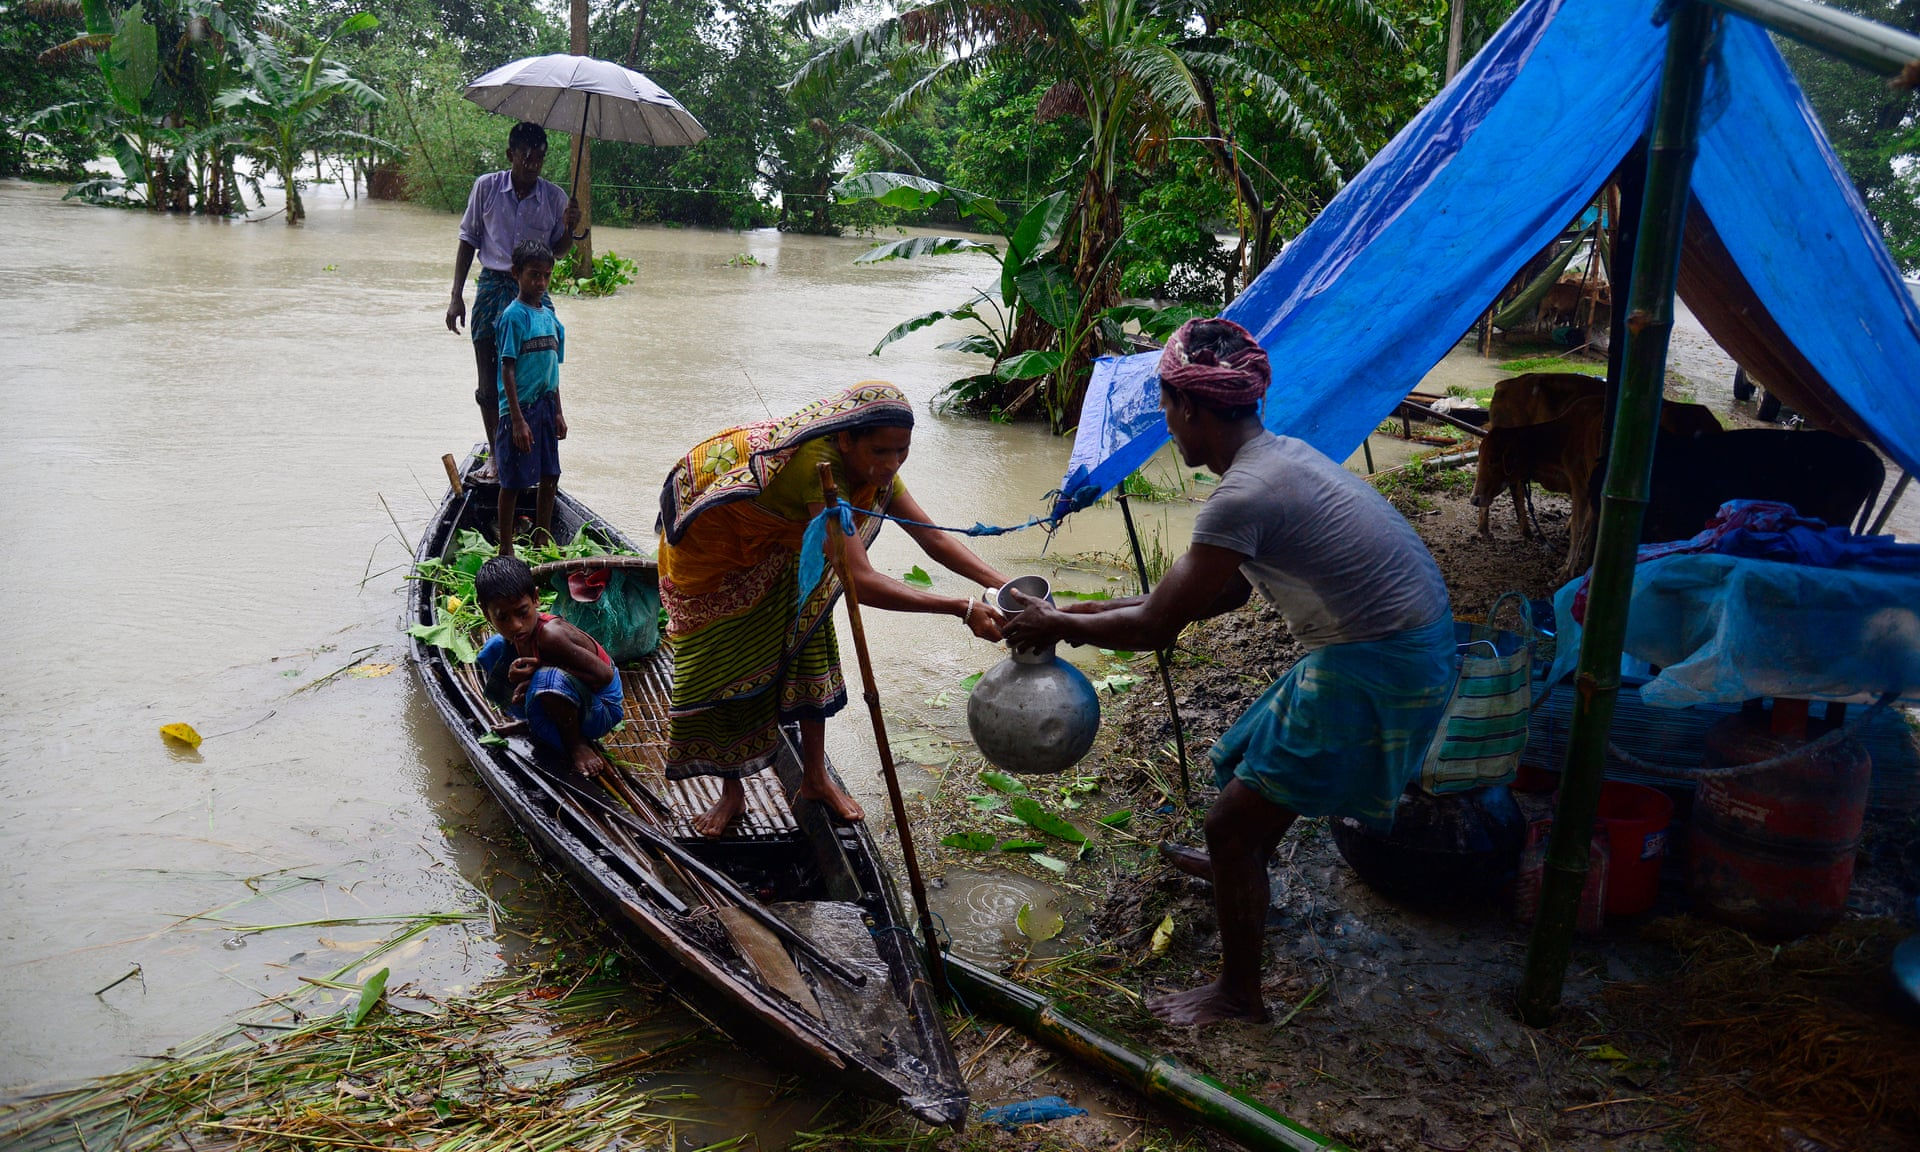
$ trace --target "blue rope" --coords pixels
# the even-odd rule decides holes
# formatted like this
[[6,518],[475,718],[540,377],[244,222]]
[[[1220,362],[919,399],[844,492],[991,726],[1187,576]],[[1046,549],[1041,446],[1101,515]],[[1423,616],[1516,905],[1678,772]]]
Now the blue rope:
[[995,526],[978,523],[969,528],[936,525],[871,509],[855,509],[843,496],[827,506],[809,522],[801,543],[797,602],[803,604],[822,579],[825,566],[825,533],[829,518],[837,515],[842,535],[849,538],[855,534],[853,515],[857,511],[862,515],[914,527],[974,537],[1000,536],[1038,526],[1050,528],[1058,523],[1059,515],[1033,516],[1022,524]]

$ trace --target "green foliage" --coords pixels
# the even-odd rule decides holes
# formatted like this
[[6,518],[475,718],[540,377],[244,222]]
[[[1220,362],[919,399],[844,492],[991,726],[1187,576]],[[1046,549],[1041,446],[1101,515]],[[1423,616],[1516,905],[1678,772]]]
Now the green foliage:
[[589,277],[578,277],[576,252],[571,250],[556,261],[550,286],[552,292],[572,296],[604,297],[614,294],[621,286],[631,283],[639,268],[635,261],[621,257],[610,250],[596,255],[592,273]]
[[[1920,108],[1913,93],[1891,87],[1878,76],[1813,49],[1781,39],[1781,45],[1810,103],[1818,114],[1842,162],[1881,230],[1895,261],[1910,275],[1920,273]],[[1920,0],[1833,0],[1833,7],[1920,35]]]
[[[464,529],[456,535],[452,561],[434,558],[415,565],[408,578],[433,584],[436,592],[435,623],[410,625],[408,633],[449,651],[461,662],[472,663],[477,655],[476,641],[491,629],[473,593],[474,576],[484,563],[498,554],[496,546],[476,530]],[[609,552],[583,530],[569,543],[517,541],[516,553],[530,565],[605,554]],[[539,595],[542,610],[550,609],[557,594],[544,588]]]

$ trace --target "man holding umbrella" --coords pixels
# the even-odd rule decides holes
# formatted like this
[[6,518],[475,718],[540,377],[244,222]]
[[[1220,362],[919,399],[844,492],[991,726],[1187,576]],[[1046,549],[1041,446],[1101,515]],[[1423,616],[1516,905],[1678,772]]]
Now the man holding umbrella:
[[499,419],[498,364],[495,325],[503,309],[516,297],[517,285],[510,273],[512,251],[524,239],[545,241],[557,259],[572,248],[582,215],[580,204],[557,185],[540,177],[548,146],[545,129],[536,123],[520,122],[509,132],[507,149],[508,169],[484,174],[475,181],[460,227],[451,300],[445,317],[448,330],[458,333],[460,322],[468,317],[463,290],[476,253],[482,265],[469,327],[475,351],[478,385],[475,398],[482,412],[488,444],[493,445]]

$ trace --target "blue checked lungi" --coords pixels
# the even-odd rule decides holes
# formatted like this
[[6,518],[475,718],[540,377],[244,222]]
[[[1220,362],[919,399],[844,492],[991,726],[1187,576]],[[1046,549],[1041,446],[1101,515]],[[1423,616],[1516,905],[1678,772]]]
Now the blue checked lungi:
[[[535,671],[522,704],[507,704],[503,707],[510,715],[528,721],[530,735],[536,743],[559,749],[566,747],[559,730],[543,707],[530,707],[546,695],[557,695],[573,703],[580,710],[580,732],[583,739],[594,740],[606,735],[623,717],[623,694],[620,676],[616,673],[606,688],[597,693],[591,692],[572,675],[556,668],[542,667]],[[481,648],[476,660],[486,681],[493,681],[496,667],[511,663],[515,652],[504,638],[496,634]]]
[[1329,645],[1310,652],[1262,695],[1210,751],[1217,787],[1239,778],[1271,802],[1304,816],[1347,815],[1381,831],[1390,830],[1398,798],[1417,774],[1447,706],[1455,678],[1455,636],[1450,612],[1433,623],[1371,641]]

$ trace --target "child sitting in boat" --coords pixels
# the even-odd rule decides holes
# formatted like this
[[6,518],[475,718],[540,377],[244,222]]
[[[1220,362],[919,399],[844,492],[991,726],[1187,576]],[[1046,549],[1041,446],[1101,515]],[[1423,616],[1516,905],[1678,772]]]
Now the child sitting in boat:
[[498,533],[500,555],[509,556],[514,553],[513,534],[519,490],[537,487],[534,539],[550,536],[559,472],[558,441],[568,436],[558,390],[558,367],[564,359],[564,330],[545,298],[554,263],[553,253],[542,240],[522,240],[512,252],[512,271],[519,293],[498,318],[495,337],[499,358],[499,419],[492,448],[499,480]]
[[523,719],[534,742],[566,753],[575,769],[590,777],[602,771],[605,764],[591,742],[608,733],[623,717],[622,683],[607,652],[590,635],[559,617],[540,611],[537,585],[529,565],[515,556],[498,556],[485,562],[474,578],[474,599],[497,632],[477,654],[489,697],[516,718]]

